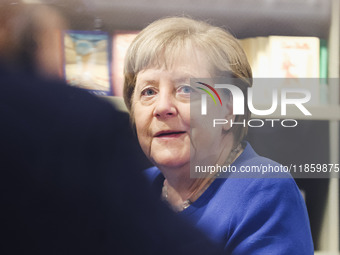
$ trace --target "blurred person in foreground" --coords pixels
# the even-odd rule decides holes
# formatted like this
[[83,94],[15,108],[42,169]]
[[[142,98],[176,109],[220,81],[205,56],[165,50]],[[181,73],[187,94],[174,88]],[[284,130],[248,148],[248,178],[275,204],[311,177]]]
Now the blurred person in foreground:
[[[141,147],[146,155],[155,166],[145,171],[156,194],[181,216],[208,235],[214,242],[222,242],[227,253],[232,254],[313,254],[313,246],[308,216],[304,201],[294,180],[290,175],[285,173],[279,174],[253,175],[249,178],[244,178],[240,175],[231,173],[227,178],[218,178],[217,171],[200,178],[190,178],[190,165],[194,162],[203,162],[209,166],[233,166],[237,168],[265,165],[280,166],[276,162],[259,156],[245,139],[247,129],[240,125],[220,125],[213,129],[208,122],[193,118],[191,104],[197,104],[196,108],[200,109],[201,91],[190,82],[191,77],[196,79],[237,78],[235,85],[244,92],[252,85],[252,72],[244,52],[235,38],[223,29],[185,17],[173,17],[155,21],[139,33],[130,46],[126,56],[125,69],[124,98],[134,124]],[[218,119],[226,119],[235,123],[247,122],[251,115],[245,101],[246,114],[242,115],[234,115],[231,93],[221,92],[223,107],[209,107],[209,114]]]
[[62,82],[43,80],[33,73],[17,71],[13,62],[9,68],[3,64],[13,56],[18,56],[15,46],[14,32],[10,30],[16,19],[20,19],[24,6],[17,2],[13,4],[0,0],[0,56],[5,56],[0,59],[0,82],[1,86],[0,101],[0,167],[1,171],[0,186],[1,191],[0,230],[2,238],[0,246],[0,254],[203,254],[219,254],[216,245],[212,245],[203,235],[178,218],[169,210],[150,195],[136,164],[127,141],[121,138],[127,131],[125,118],[122,113],[116,111],[111,105],[84,91],[68,86]]
[[[61,38],[62,33],[67,27],[65,20],[56,9],[42,4],[23,4],[18,1],[1,0],[2,9],[1,18],[4,23],[1,27],[1,35],[0,48],[2,53],[0,61],[5,62],[8,67],[12,66],[16,70],[20,69],[27,72],[34,73],[45,78],[62,78],[62,42]],[[20,16],[17,11],[20,7]]]

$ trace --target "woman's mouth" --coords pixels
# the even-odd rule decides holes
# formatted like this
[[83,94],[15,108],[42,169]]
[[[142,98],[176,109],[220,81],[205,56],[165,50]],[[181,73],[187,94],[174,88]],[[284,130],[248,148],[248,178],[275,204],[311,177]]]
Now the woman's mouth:
[[176,138],[186,133],[185,131],[165,130],[167,131],[161,131],[156,133],[154,137],[159,138]]

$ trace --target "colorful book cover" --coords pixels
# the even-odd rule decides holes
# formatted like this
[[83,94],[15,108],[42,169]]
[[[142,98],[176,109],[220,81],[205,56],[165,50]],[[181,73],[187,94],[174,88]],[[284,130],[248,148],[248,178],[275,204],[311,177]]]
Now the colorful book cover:
[[319,78],[320,54],[320,39],[315,37],[301,37],[279,36],[269,36],[267,37],[259,37],[243,39],[241,41],[241,45],[243,46],[249,61],[254,70],[253,75],[256,78],[263,78],[267,77],[274,78]]
[[111,85],[110,50],[109,36],[108,33],[99,31],[66,31],[64,35],[64,43],[65,63],[64,68],[65,78],[68,84],[87,90],[94,94],[98,95],[107,96],[112,95]]
[[269,49],[268,53],[270,57],[270,76],[274,78],[319,78],[319,67],[320,59],[319,61],[320,40],[316,37],[300,37],[278,36],[268,36],[269,43],[268,44]]
[[[271,98],[273,89],[292,88],[303,88],[307,89],[311,92],[312,98],[309,104],[316,105],[320,104],[320,86],[318,78],[320,77],[320,39],[316,37],[302,37],[280,36],[270,36],[266,37],[260,37],[245,39],[243,44],[248,57],[251,56],[249,61],[253,71],[253,78],[280,78],[281,84],[277,81],[273,82],[273,86],[268,87],[268,83],[263,81],[263,79],[254,79],[254,87],[262,97],[258,101],[265,104],[271,104],[270,100],[265,100]],[[306,81],[305,78],[317,78],[314,80]]]
[[112,69],[113,91],[113,96],[123,96],[124,76],[124,61],[127,50],[133,40],[137,35],[139,31],[116,31],[113,36],[112,45],[113,50],[112,59]]
[[321,38],[320,43],[320,90],[320,103],[323,104],[327,104],[329,100],[328,99],[328,52],[327,41]]

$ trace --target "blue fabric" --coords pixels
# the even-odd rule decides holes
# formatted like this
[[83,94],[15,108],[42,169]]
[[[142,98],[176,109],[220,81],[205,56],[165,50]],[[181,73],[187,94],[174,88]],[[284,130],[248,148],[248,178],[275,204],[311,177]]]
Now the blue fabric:
[[[190,206],[179,214],[191,222],[215,242],[222,242],[225,248],[226,254],[253,254],[263,255],[268,254],[281,255],[285,254],[289,255],[300,254],[306,255],[314,253],[309,221],[305,203],[293,178],[288,173],[283,176],[267,174],[264,178],[231,178],[234,177],[216,179],[204,193]],[[257,166],[261,164],[280,165],[266,158],[258,156],[248,143],[243,152],[233,164],[238,170],[240,166]],[[154,167],[145,171],[147,177],[153,184],[161,174],[158,168]],[[284,178],[267,178],[269,177],[286,177]],[[156,188],[161,190],[161,184]]]

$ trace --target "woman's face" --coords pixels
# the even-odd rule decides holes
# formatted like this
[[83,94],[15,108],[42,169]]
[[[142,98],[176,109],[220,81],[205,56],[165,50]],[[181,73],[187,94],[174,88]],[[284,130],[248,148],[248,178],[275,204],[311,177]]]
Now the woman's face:
[[[171,68],[151,68],[141,71],[137,76],[136,85],[133,97],[133,103],[132,105],[137,133],[140,144],[144,152],[151,161],[159,167],[176,168],[190,166],[190,159],[193,157],[198,157],[197,148],[214,148],[219,151],[215,154],[219,154],[221,138],[222,127],[218,127],[211,132],[211,123],[203,123],[190,120],[190,96],[192,89],[190,86],[190,78],[209,78],[210,75],[203,59],[198,58],[196,53],[195,58],[186,57],[180,58],[176,62]],[[221,118],[226,112],[221,110],[218,117]],[[189,153],[195,147],[195,153]],[[200,100],[197,106],[200,107]]]

